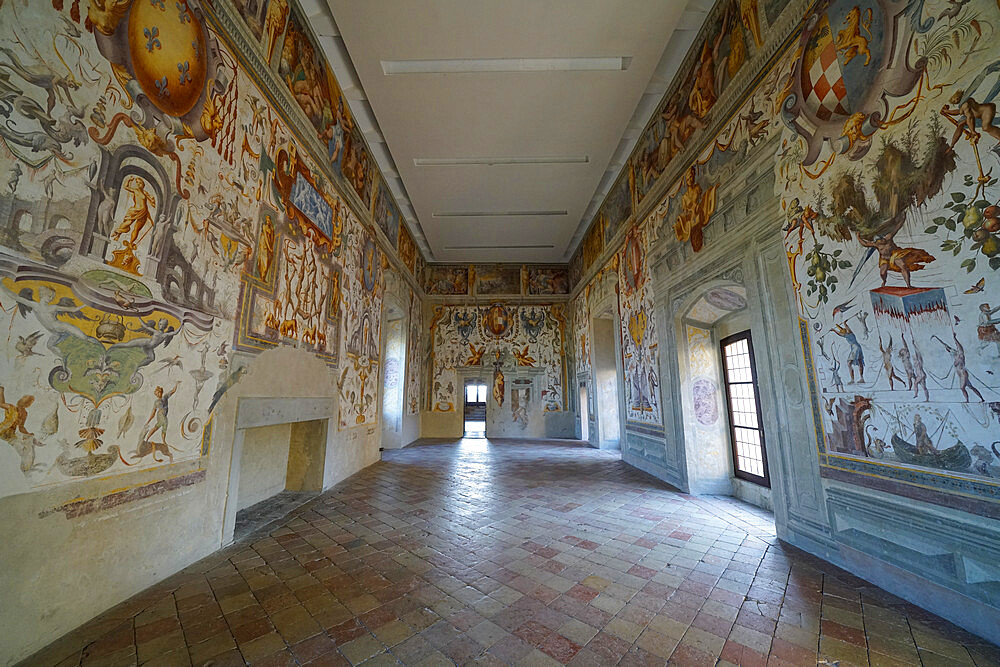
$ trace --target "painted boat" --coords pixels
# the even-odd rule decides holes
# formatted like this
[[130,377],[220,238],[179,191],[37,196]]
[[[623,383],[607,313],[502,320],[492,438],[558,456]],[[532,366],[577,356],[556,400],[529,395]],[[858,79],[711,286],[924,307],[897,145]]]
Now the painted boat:
[[898,459],[905,463],[930,467],[940,468],[953,471],[967,471],[971,466],[972,458],[968,448],[962,444],[957,444],[949,448],[931,453],[919,453],[917,447],[911,444],[894,434],[892,438],[893,449]]

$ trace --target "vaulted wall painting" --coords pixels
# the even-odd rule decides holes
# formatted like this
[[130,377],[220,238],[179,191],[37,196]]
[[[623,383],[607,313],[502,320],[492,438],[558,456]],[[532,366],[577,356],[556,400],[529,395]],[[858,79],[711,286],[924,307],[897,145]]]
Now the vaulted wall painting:
[[[375,388],[364,374],[377,378],[383,260],[360,224],[280,116],[268,103],[214,30],[201,3],[168,2],[0,4],[0,22],[8,29],[0,38],[0,174],[0,304],[8,321],[0,372],[0,494],[20,493],[40,486],[170,464],[203,456],[203,431],[221,397],[247,374],[246,355],[281,344],[298,345],[344,371],[339,376],[348,425],[374,420]],[[339,91],[324,65],[295,35],[297,60],[285,59],[290,89],[310,119],[329,131],[327,112],[340,107]],[[284,30],[285,1],[272,0],[245,17],[265,50]],[[325,89],[330,96],[317,111],[304,103]]]
[[[429,327],[432,349],[430,388],[432,411],[451,412],[461,408],[458,368],[467,367],[481,368],[485,379],[503,377],[503,370],[518,367],[543,369],[544,373],[540,399],[545,412],[564,410],[563,393],[567,370],[565,363],[566,306],[562,304],[544,305],[512,305],[496,303],[478,308],[462,306],[436,306]],[[505,395],[501,378],[500,395]]]
[[821,461],[830,470],[873,473],[904,481],[927,483],[925,471],[949,474],[949,489],[997,496],[997,487],[986,487],[973,480],[1000,477],[1000,273],[1000,186],[1000,130],[994,117],[1000,66],[993,44],[1000,26],[1000,13],[994,3],[822,2],[807,18],[795,52],[787,101],[783,106],[783,148],[799,159],[779,174],[789,265],[800,308],[803,341],[815,362]]
[[618,270],[619,309],[621,328],[621,346],[623,361],[625,403],[627,421],[648,425],[662,425],[659,384],[658,342],[647,258],[649,243],[649,224],[644,224],[631,229],[619,254]]

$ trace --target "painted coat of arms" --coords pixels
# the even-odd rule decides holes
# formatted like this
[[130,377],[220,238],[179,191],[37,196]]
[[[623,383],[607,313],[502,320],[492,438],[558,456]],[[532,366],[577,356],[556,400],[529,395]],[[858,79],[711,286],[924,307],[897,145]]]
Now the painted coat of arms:
[[805,21],[787,94],[781,106],[782,122],[806,140],[807,148],[802,164],[807,167],[816,161],[825,142],[829,141],[835,154],[846,154],[852,160],[861,159],[871,147],[871,138],[877,130],[900,121],[910,114],[913,105],[905,104],[893,107],[892,99],[909,95],[919,83],[924,69],[923,61],[910,62],[910,48],[915,25],[910,17],[916,15],[908,0],[867,0],[835,2],[828,1],[820,3]]

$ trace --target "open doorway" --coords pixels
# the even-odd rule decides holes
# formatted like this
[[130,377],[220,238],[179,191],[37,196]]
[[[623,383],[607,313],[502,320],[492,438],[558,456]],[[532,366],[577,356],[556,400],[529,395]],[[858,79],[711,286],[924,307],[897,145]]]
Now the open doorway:
[[616,345],[616,321],[610,313],[593,319],[592,323],[593,351],[593,373],[597,414],[598,444],[601,449],[616,449],[620,448],[621,432],[619,401],[621,382],[621,370]]
[[396,449],[402,447],[402,425],[404,394],[404,366],[406,350],[406,322],[403,310],[394,304],[387,304],[385,311],[385,321],[383,326],[384,344],[382,378],[383,390],[381,394],[382,405],[381,418],[381,445],[383,449]]
[[579,384],[579,406],[581,430],[580,439],[584,441],[589,441],[589,411],[587,385],[584,381]]
[[486,438],[486,421],[487,385],[478,380],[468,380],[465,385],[464,402],[464,437],[475,438]]

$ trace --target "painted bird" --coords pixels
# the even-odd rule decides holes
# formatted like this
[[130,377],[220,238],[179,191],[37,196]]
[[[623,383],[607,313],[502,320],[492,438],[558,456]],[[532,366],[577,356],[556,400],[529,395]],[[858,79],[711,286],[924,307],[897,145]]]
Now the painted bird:
[[131,428],[134,423],[134,417],[130,404],[124,415],[119,419],[117,434],[118,438],[122,438],[127,431]]
[[984,291],[985,282],[985,278],[980,278],[979,281],[972,286],[968,289],[964,291],[964,294],[972,294],[979,293]]
[[848,301],[838,305],[834,308],[832,313],[833,317],[838,317],[836,316],[840,314],[845,313],[850,309],[854,307],[851,303],[853,301],[853,297]]
[[211,413],[216,405],[222,398],[225,393],[242,379],[248,372],[247,368],[243,365],[239,365],[226,379],[222,381],[213,395],[213,398],[207,412]]
[[167,369],[169,375],[169,369],[176,368],[183,370],[182,359],[181,355],[176,355],[169,359],[161,360],[159,363],[159,367],[155,372],[160,372]]
[[40,353],[34,351],[34,347],[44,334],[40,331],[36,331],[26,337],[22,336],[18,336],[18,340],[15,344],[15,349],[17,350],[19,359],[23,359],[32,356],[41,356]]

